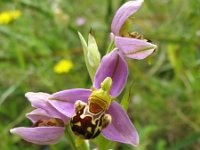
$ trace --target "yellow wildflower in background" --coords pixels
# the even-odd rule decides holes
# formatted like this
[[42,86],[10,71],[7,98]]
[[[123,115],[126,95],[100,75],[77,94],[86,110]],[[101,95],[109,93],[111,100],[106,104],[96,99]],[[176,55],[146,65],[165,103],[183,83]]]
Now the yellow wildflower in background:
[[0,14],[0,24],[7,24],[11,22],[11,21],[16,19],[21,16],[21,12],[18,10],[14,11],[5,11],[1,13]]
[[73,66],[73,62],[69,60],[63,60],[65,59],[61,60],[54,66],[54,72],[59,74],[63,73],[67,73],[71,70]]

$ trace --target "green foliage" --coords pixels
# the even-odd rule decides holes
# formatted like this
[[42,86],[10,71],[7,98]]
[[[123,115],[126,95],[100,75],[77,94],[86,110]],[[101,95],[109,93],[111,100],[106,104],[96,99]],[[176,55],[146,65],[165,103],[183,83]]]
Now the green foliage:
[[131,92],[133,84],[133,82],[129,83],[131,84],[127,84],[127,86],[125,90],[125,92],[122,99],[120,105],[121,103],[121,106],[125,109],[123,110],[127,110],[129,105],[132,93]]
[[91,80],[93,81],[95,74],[100,62],[100,55],[97,44],[96,43],[95,39],[90,33],[88,36],[88,43],[86,43],[86,42],[82,35],[78,31],[78,33],[81,43],[83,50],[86,66],[90,76]]
[[[77,31],[87,36],[91,27],[93,29],[95,38],[101,54],[105,54],[109,43],[110,25],[112,17],[115,11],[125,0],[108,1],[96,0],[77,0],[73,1],[67,0],[57,0],[53,1],[47,0],[2,0],[0,3],[0,12],[8,10],[20,10],[22,14],[19,18],[6,25],[0,25],[0,123],[0,149],[5,150],[36,150],[49,149],[53,150],[62,149],[70,149],[70,142],[63,138],[59,144],[48,146],[40,146],[28,143],[20,138],[9,133],[9,129],[18,126],[31,126],[31,124],[24,116],[31,109],[29,104],[24,95],[27,91],[41,91],[49,93],[70,88],[86,87],[88,88],[92,85],[85,66],[82,48],[80,41],[77,35]],[[131,87],[131,92],[125,92],[123,104],[139,132],[140,138],[140,145],[136,148],[118,143],[106,141],[102,136],[91,142],[93,147],[99,144],[101,149],[105,148],[104,145],[117,150],[127,150],[131,149],[140,150],[198,150],[200,145],[199,139],[200,127],[200,103],[199,99],[200,95],[200,46],[199,42],[200,36],[200,0],[194,0],[190,1],[184,0],[145,0],[144,4],[138,12],[133,15],[131,30],[136,31],[144,35],[144,37],[151,40],[158,45],[158,49],[150,59],[150,64],[146,61],[128,60],[129,70],[129,81],[132,79],[134,84]],[[54,65],[61,59],[69,59],[73,61],[74,65],[73,69],[67,74],[56,74],[53,70]],[[80,17],[84,17],[86,21],[85,25],[80,26],[76,24],[76,20]],[[110,47],[113,47],[112,42]]]

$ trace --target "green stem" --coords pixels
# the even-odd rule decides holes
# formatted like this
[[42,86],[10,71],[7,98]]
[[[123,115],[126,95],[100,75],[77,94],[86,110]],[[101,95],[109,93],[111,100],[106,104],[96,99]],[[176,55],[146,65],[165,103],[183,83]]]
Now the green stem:
[[77,140],[76,138],[72,132],[69,126],[66,126],[65,131],[65,135],[70,142],[70,144],[73,150],[89,150],[89,147],[86,143],[86,141],[78,137],[77,136]]
[[77,148],[75,143],[74,136],[72,134],[71,130],[69,126],[66,126],[65,131],[65,135],[70,142],[69,142],[73,150],[78,150],[78,148]]
[[112,50],[114,49],[114,41],[113,39],[109,45],[108,50],[107,48],[106,54],[107,54]]
[[85,142],[87,141],[81,138],[82,137],[78,137],[76,140],[76,146],[81,150],[90,150],[89,145]]

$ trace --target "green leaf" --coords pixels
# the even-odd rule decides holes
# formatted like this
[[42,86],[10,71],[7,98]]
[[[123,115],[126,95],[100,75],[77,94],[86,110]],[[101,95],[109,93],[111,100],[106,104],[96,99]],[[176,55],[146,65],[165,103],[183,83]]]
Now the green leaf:
[[101,57],[98,49],[98,46],[97,46],[95,38],[90,34],[89,33],[88,40],[88,51],[87,56],[89,64],[96,72],[97,67],[98,68],[100,61]]
[[83,48],[84,58],[86,65],[87,69],[92,80],[93,80],[92,75],[92,73],[90,73],[89,65],[88,61],[87,56],[88,49],[87,44],[84,38],[80,32],[78,32],[79,37],[81,42],[82,48]]
[[88,41],[88,46],[84,38],[81,34],[81,33],[78,32],[79,37],[81,41],[82,47],[83,47],[84,57],[87,69],[89,73],[91,80],[93,81],[95,74],[100,62],[100,55],[96,42],[94,38],[91,34],[89,34]]
[[133,86],[133,82],[130,82],[129,86],[127,86],[126,90],[121,102],[121,105],[124,109],[125,110],[129,109],[128,108],[130,98],[132,86]]
[[79,38],[80,38],[83,49],[84,55],[86,55],[88,50],[87,45],[87,44],[84,38],[80,32],[78,32]]

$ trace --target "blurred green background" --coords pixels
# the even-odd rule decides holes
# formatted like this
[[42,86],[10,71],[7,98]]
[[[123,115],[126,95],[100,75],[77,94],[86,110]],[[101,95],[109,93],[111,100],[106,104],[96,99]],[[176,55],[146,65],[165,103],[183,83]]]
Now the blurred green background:
[[[85,66],[83,54],[80,42],[77,33],[79,30],[86,38],[91,28],[97,41],[100,51],[103,56],[109,43],[110,25],[115,12],[126,0],[18,0],[0,0],[0,14],[10,11],[19,11],[18,17],[14,16],[9,20],[2,22],[0,16],[0,129],[0,150],[45,150],[70,149],[68,142],[64,137],[59,144],[48,146],[40,146],[28,143],[20,138],[9,133],[9,129],[18,126],[31,126],[30,121],[23,116],[31,110],[30,104],[23,95],[30,90],[36,92],[41,91],[50,93],[64,89],[82,87],[88,88],[92,85]],[[142,61],[127,59],[129,67],[129,81],[133,82],[128,112],[131,119],[138,130],[140,137],[140,145],[136,149],[128,145],[116,143],[113,149],[120,150],[198,150],[200,146],[200,45],[200,0],[146,0],[139,11],[133,15],[133,30],[139,32],[159,46],[158,49],[151,58]],[[72,68],[64,73],[55,72],[54,68],[57,63],[63,59],[73,63]]]

